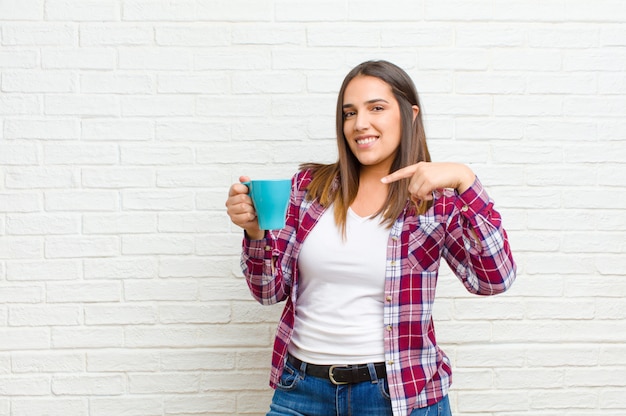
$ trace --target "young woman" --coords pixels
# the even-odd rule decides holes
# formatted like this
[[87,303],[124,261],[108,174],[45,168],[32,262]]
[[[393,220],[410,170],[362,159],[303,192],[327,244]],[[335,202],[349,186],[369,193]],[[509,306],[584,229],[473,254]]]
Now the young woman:
[[276,389],[268,416],[281,415],[451,415],[447,394],[451,383],[451,363],[437,344],[432,316],[439,265],[442,257],[470,292],[481,295],[495,295],[508,289],[515,279],[515,267],[505,230],[490,198],[470,168],[458,163],[431,163],[426,141],[417,92],[409,76],[400,68],[386,61],[368,61],[356,66],[345,78],[337,98],[337,129],[338,161],[330,165],[306,164],[292,179],[292,191],[285,229],[274,231],[260,230],[246,185],[233,184],[225,206],[232,222],[245,230],[241,265],[252,295],[263,305],[286,301],[274,343],[270,384]]

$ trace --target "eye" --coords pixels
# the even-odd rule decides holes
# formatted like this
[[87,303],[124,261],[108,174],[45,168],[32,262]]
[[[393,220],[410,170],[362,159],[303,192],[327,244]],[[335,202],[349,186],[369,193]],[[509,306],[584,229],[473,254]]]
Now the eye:
[[351,117],[355,115],[356,113],[353,111],[348,111],[343,113],[343,118],[346,119]]
[[380,105],[379,105],[372,107],[372,111],[383,111],[384,109],[384,107]]

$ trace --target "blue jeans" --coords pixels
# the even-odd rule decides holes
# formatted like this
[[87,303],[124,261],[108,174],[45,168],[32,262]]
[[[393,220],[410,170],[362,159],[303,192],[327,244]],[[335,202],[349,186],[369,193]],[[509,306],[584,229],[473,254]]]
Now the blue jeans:
[[[374,370],[369,372],[374,375],[371,381],[342,385],[334,385],[329,380],[305,375],[306,363],[300,368],[296,368],[287,361],[283,374],[274,394],[270,408],[266,416],[393,416],[392,412],[387,379],[376,379]],[[428,407],[414,410],[410,416],[451,416],[449,403],[447,396],[440,402]]]

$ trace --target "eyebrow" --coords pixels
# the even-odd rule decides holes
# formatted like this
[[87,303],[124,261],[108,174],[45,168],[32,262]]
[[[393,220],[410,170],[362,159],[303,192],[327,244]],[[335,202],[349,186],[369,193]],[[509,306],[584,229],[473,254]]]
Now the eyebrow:
[[[383,102],[388,104],[389,103],[387,100],[380,98],[375,98],[365,102],[365,104],[372,104],[378,102]],[[344,104],[342,107],[343,109],[348,108],[354,107],[354,104],[353,104],[347,103],[349,104]]]

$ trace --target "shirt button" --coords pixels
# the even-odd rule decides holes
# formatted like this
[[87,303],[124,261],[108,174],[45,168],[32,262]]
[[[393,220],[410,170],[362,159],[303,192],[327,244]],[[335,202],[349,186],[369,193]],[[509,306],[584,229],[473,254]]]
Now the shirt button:
[[390,360],[386,363],[389,365],[393,365],[394,363],[394,361],[392,360]]
[[393,260],[390,262],[391,266],[395,266],[396,265],[396,261],[394,260]]
[[391,237],[392,241],[397,241],[398,239],[398,237],[394,235],[394,236]]
[[391,325],[387,325],[386,329],[389,333],[390,332],[392,331],[392,327]]
[[392,296],[390,295],[389,294],[386,298],[387,303],[388,302],[391,302],[392,300]]
[[461,212],[467,212],[469,209],[468,205],[464,205],[461,209]]
[[265,246],[264,250],[267,251],[271,251],[271,247],[268,245],[266,246]]

